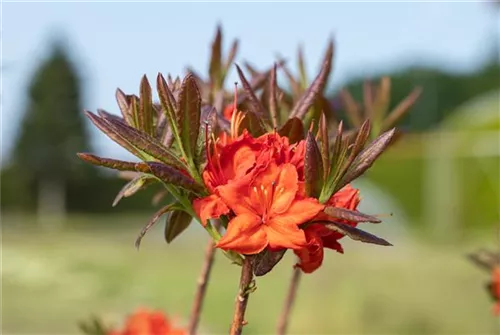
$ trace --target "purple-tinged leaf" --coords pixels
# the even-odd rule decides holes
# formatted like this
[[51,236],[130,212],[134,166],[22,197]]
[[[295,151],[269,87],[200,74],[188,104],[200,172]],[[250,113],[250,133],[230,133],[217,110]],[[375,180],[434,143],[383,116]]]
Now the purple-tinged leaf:
[[192,221],[192,216],[184,211],[180,210],[174,210],[168,216],[165,224],[164,235],[166,242],[170,243],[185,230],[188,228]]
[[143,228],[140,232],[135,242],[135,246],[138,250],[139,249],[142,239],[145,235],[158,221],[161,217],[170,211],[176,208],[177,208],[178,204],[177,203],[173,203],[165,206],[160,209],[154,214],[150,220]]
[[101,118],[106,119],[110,119],[122,122],[125,122],[124,119],[116,115],[110,113],[102,109],[97,109],[97,113]]
[[238,44],[239,44],[238,40],[234,40],[230,49],[230,51],[226,60],[223,67],[223,77],[222,79],[224,80],[228,73],[233,63],[237,53],[238,49]]
[[500,266],[500,254],[491,252],[491,251],[485,249],[481,249],[473,253],[466,255],[470,260],[479,267],[487,271],[487,272],[491,272],[494,267]]
[[305,63],[304,59],[303,50],[301,46],[299,46],[298,51],[298,65],[300,80],[301,85],[303,89],[306,89],[307,85],[307,75],[305,67]]
[[142,78],[140,86],[140,105],[138,117],[139,125],[138,129],[143,131],[150,136],[154,136],[153,130],[154,128],[153,123],[153,119],[152,94],[151,87],[147,78],[145,74]]
[[304,92],[299,100],[294,107],[289,117],[297,117],[301,119],[303,118],[313,104],[316,99],[323,91],[328,81],[329,76],[332,68],[333,52],[334,48],[333,41],[330,41],[325,55],[321,69],[317,76],[308,89]]
[[363,174],[366,170],[370,168],[374,162],[382,153],[386,149],[390,143],[394,134],[395,129],[386,132],[381,135],[370,144],[356,157],[354,161],[348,169],[346,173],[342,178],[336,188],[338,190],[346,185]]
[[255,276],[263,276],[269,272],[280,262],[287,250],[288,249],[284,249],[277,251],[271,251],[267,248],[260,253],[254,256],[252,264],[253,264],[253,272]]
[[350,123],[353,127],[360,127],[363,121],[360,113],[361,107],[356,102],[352,96],[347,90],[343,89],[340,93],[340,97],[342,104],[349,119]]
[[107,136],[122,147],[141,159],[146,159],[147,157],[124,138],[118,133],[116,131],[106,119],[99,117],[88,111],[85,111],[85,115],[91,120],[91,122]]
[[368,243],[385,246],[392,246],[392,244],[385,240],[369,233],[349,225],[337,222],[329,221],[312,221],[315,223],[319,223],[323,225],[330,230],[335,231],[347,236],[352,239],[366,243]]
[[206,151],[207,145],[206,141],[210,139],[217,124],[217,117],[216,108],[205,105],[202,109],[201,122],[199,134],[196,145],[195,152],[194,161],[196,166],[199,167],[200,171],[203,171],[207,161],[207,153]]
[[174,185],[195,193],[200,193],[204,190],[203,186],[195,182],[192,178],[188,176],[184,173],[176,169],[164,164],[155,162],[142,162],[136,164],[135,167],[136,170],[144,173],[150,174],[156,177],[165,183]]
[[139,104],[140,100],[139,97],[135,96],[136,95],[131,95],[130,97],[129,112],[131,114],[133,123],[129,125],[133,127],[134,128],[139,129],[140,127],[140,108]]
[[324,209],[325,213],[330,216],[337,219],[341,219],[353,222],[361,222],[380,223],[381,220],[373,216],[368,215],[357,211],[339,207],[333,207],[329,206]]
[[153,177],[146,175],[139,175],[132,180],[127,183],[119,192],[115,198],[112,205],[114,208],[122,198],[130,197],[140,190],[145,188],[149,185],[155,182],[155,180]]
[[236,65],[237,71],[243,87],[250,104],[251,110],[257,116],[262,118],[265,117],[265,110],[258,98],[256,96],[251,86],[245,77],[242,71],[238,65]]
[[364,147],[370,135],[371,123],[369,119],[366,119],[361,126],[358,132],[353,145],[351,149],[343,171],[347,170]]
[[323,169],[323,181],[327,180],[329,174],[330,164],[330,159],[329,154],[330,152],[329,147],[329,143],[328,130],[326,118],[324,113],[322,113],[320,119],[319,127],[321,146],[321,153]]
[[288,80],[292,91],[293,96],[295,99],[299,99],[302,93],[302,89],[299,82],[294,78],[289,69],[285,66],[282,67],[284,73]]
[[222,32],[221,27],[219,24],[217,27],[216,35],[212,44],[212,48],[209,68],[209,75],[212,85],[218,89],[221,88],[221,77],[222,55]]
[[118,88],[116,91],[115,95],[117,102],[118,105],[124,120],[127,124],[132,125],[133,125],[132,115],[130,113],[130,106],[131,96],[127,95],[121,90]]
[[321,153],[313,134],[310,132],[308,132],[306,140],[305,148],[304,167],[305,183],[305,187],[306,195],[310,197],[318,197],[321,191],[323,184],[323,170]]
[[252,65],[247,61],[244,61],[243,64],[252,77],[254,77],[260,75],[260,72]]
[[301,120],[297,118],[292,118],[287,120],[287,121],[279,131],[279,135],[288,137],[291,144],[299,142],[299,141],[304,139],[304,128],[303,124]]
[[277,129],[278,125],[278,116],[279,110],[278,112],[277,90],[278,92],[277,83],[277,66],[275,63],[272,71],[270,79],[269,110],[271,117],[274,130],[275,129]]
[[395,125],[410,109],[416,102],[420,96],[422,92],[422,88],[417,87],[403,100],[395,107],[383,122],[382,130],[385,131],[389,129]]
[[100,157],[89,153],[77,153],[77,156],[84,161],[94,165],[104,167],[121,171],[135,171],[135,166],[137,163],[118,160]]
[[173,152],[164,146],[154,138],[136,129],[125,124],[125,123],[109,119],[111,120],[106,120],[112,129],[135,148],[140,151],[146,154],[154,159],[175,167],[183,169],[185,166]]
[[179,126],[179,133],[182,145],[187,156],[191,159],[193,158],[199,131],[200,125],[201,99],[199,91],[194,78],[192,74],[188,74],[184,79],[181,87],[177,107],[176,119]]
[[176,102],[174,97],[165,80],[165,79],[160,72],[157,77],[157,88],[161,104],[167,118],[169,127],[172,132],[174,139],[179,142],[179,145],[181,145],[180,130],[181,125],[178,124],[176,116],[179,113],[176,109]]
[[374,119],[375,115],[374,114],[375,112],[373,104],[374,100],[373,93],[373,88],[372,83],[368,80],[366,80],[363,85],[363,98],[365,113],[368,118],[373,119]]

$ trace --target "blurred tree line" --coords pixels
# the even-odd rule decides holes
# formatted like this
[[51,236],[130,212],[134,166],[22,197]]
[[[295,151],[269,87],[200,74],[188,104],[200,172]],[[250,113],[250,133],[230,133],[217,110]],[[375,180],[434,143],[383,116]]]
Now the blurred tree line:
[[[91,146],[81,100],[81,80],[77,70],[64,46],[56,42],[49,57],[43,61],[33,75],[27,94],[27,102],[22,122],[9,163],[2,166],[1,177],[2,210],[45,214],[50,213],[61,216],[68,212],[100,213],[126,211],[135,212],[144,210],[150,212],[152,196],[156,190],[152,188],[141,192],[131,200],[126,199],[116,208],[111,207],[114,197],[125,181],[96,168],[82,163],[76,156],[76,152],[93,152]],[[459,106],[473,97],[500,87],[500,66],[497,59],[491,59],[476,71],[465,74],[448,73],[436,68],[414,67],[384,74],[392,78],[392,93],[391,100],[394,104],[401,100],[416,86],[423,87],[423,94],[403,122],[403,127],[412,132],[423,132],[435,127]],[[361,100],[364,80],[354,79],[345,85],[357,100]],[[337,105],[336,92],[331,95],[333,103]],[[336,107],[337,112],[342,115],[342,108]]]

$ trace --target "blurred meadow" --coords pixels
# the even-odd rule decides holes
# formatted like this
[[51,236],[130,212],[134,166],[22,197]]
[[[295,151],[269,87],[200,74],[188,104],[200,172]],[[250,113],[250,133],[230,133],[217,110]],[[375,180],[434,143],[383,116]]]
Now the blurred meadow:
[[[153,79],[158,71],[182,77],[189,66],[206,77],[212,40],[218,23],[222,26],[224,51],[235,38],[241,46],[236,62],[267,70],[280,55],[288,60],[287,66],[297,74],[297,47],[303,44],[309,77],[315,76],[329,35],[335,37],[335,65],[325,94],[339,118],[347,114],[340,92],[346,88],[359,103],[363,101],[363,81],[378,82],[383,75],[391,78],[391,109],[417,86],[423,93],[400,124],[406,134],[354,185],[361,190],[361,211],[383,216],[382,224],[365,226],[366,230],[390,241],[394,247],[381,247],[342,239],[345,255],[327,251],[323,266],[315,273],[302,276],[289,334],[499,334],[500,322],[492,315],[492,302],[484,287],[490,275],[470,264],[465,255],[479,248],[500,249],[500,19],[498,3],[360,3],[286,4],[240,4],[202,4],[187,17],[188,5],[179,3],[85,4],[80,3],[4,4],[2,77],[1,240],[1,334],[78,334],[77,322],[97,314],[110,324],[118,324],[139,305],[161,309],[186,325],[208,235],[196,225],[169,245],[163,238],[163,220],[147,234],[139,250],[134,247],[135,237],[159,207],[150,202],[158,188],[151,187],[111,207],[114,198],[125,182],[111,172],[81,164],[75,152],[90,151],[117,158],[130,156],[90,126],[82,111],[103,108],[116,115],[115,88],[137,94],[143,73]],[[289,252],[272,273],[257,279],[257,290],[250,297],[245,334],[273,334],[295,260]],[[199,329],[202,334],[224,334],[230,323],[240,270],[218,252]],[[160,22],[162,11],[171,16],[171,22],[160,30],[151,22]],[[296,28],[298,21],[303,15],[313,17],[305,20],[311,26]],[[227,89],[237,78],[231,69]],[[15,19],[28,14],[28,24]],[[141,44],[136,51],[128,41]],[[287,90],[286,76],[279,75]],[[248,11],[248,17],[241,17],[241,10]],[[278,10],[283,16],[270,15]]]

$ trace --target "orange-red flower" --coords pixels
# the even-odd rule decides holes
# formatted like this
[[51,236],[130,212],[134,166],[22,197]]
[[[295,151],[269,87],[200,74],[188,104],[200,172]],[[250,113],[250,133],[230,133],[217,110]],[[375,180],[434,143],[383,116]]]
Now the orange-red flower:
[[[300,260],[296,266],[300,268],[303,272],[310,273],[314,271],[321,266],[324,255],[324,248],[332,249],[343,254],[343,249],[338,240],[345,236],[344,235],[330,230],[320,224],[310,224],[305,230],[305,234],[307,241],[307,247],[294,251]],[[355,210],[360,202],[359,194],[359,190],[347,185],[331,197],[327,203],[328,206],[338,207]],[[331,217],[322,212],[315,217],[314,220],[332,220]],[[356,222],[341,220],[335,221],[357,226]]]
[[497,266],[493,268],[492,275],[492,281],[490,286],[491,292],[492,295],[495,300],[495,304],[493,309],[493,313],[497,316],[500,316],[500,267]]
[[306,246],[306,239],[303,231],[298,227],[316,216],[324,207],[316,199],[299,197],[299,185],[296,167],[289,163],[279,166],[272,161],[261,169],[249,183],[245,180],[228,184],[219,188],[218,192],[222,200],[234,213],[235,217],[229,222],[226,233],[218,243],[217,247],[227,250],[231,250],[245,254],[257,254],[267,247],[273,250],[283,249],[281,248],[299,249]]
[[120,331],[118,330],[113,330],[108,333],[108,335],[184,335],[188,333],[182,328],[175,328],[167,317],[160,311],[153,311],[146,309],[140,308],[133,314],[128,317],[124,329]]

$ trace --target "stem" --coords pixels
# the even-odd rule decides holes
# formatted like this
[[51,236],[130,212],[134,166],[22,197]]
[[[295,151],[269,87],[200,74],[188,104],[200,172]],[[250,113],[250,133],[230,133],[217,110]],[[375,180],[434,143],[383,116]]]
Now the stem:
[[277,325],[277,334],[282,335],[286,334],[292,308],[293,307],[301,276],[301,269],[295,268],[293,272],[287,295],[285,301],[284,306]]
[[240,280],[239,289],[238,295],[236,299],[235,308],[234,312],[233,319],[230,331],[230,335],[239,335],[242,333],[242,329],[245,324],[244,317],[248,301],[249,294],[253,291],[254,287],[252,287],[253,281],[253,272],[251,260],[250,256],[246,256],[243,263]]
[[[194,301],[191,312],[188,330],[189,330],[189,335],[195,335],[198,325],[204,300],[206,294],[206,290],[210,276],[211,270],[212,269],[215,255],[214,241],[211,238],[207,244],[205,252],[204,262],[202,268],[200,276],[197,283],[197,288]],[[215,225],[215,229],[218,230],[220,224],[217,222]]]

